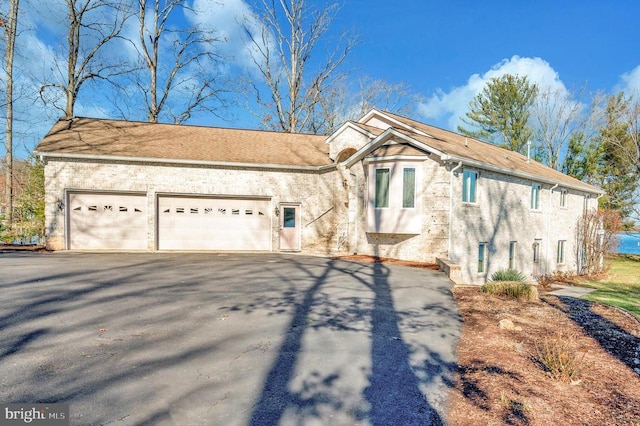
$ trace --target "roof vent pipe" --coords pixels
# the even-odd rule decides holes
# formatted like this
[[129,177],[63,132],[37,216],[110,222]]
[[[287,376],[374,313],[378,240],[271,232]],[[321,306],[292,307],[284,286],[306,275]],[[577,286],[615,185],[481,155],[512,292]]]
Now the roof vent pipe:
[[527,163],[531,162],[530,161],[530,158],[531,144],[530,140],[528,140],[527,143]]

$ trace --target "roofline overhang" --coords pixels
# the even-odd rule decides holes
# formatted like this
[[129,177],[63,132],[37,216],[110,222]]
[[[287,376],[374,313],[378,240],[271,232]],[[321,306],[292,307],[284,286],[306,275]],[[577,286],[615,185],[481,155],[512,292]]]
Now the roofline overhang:
[[397,126],[405,129],[417,134],[428,137],[433,138],[433,136],[421,130],[411,126],[388,115],[374,108],[372,109],[360,119],[356,122],[363,123],[371,118],[372,116],[377,115],[381,116],[397,125]]
[[478,161],[462,157],[449,155],[446,154],[440,158],[444,162],[458,163],[462,162],[462,164],[475,167],[481,169],[492,171],[500,173],[551,185],[557,185],[564,188],[572,189],[593,194],[604,194],[604,191],[595,187],[588,188],[584,186],[573,184],[528,173],[492,165]]
[[410,137],[398,131],[392,127],[390,127],[369,143],[358,150],[350,157],[342,163],[346,167],[350,167],[362,159],[371,152],[381,146],[386,142],[393,137],[396,137],[406,141],[418,148],[430,153],[434,153],[441,157],[445,154],[435,149],[424,143]]
[[431,153],[437,154],[442,162],[453,162],[457,163],[462,162],[462,164],[507,175],[514,176],[542,183],[553,185],[557,184],[562,187],[592,194],[604,194],[605,192],[600,189],[587,184],[589,187],[560,181],[512,169],[505,168],[462,157],[447,154],[394,129],[391,126],[376,138],[356,152],[341,164],[348,168],[351,167],[357,162],[364,159],[369,153],[381,146],[390,139],[394,137],[404,140],[418,148]]
[[423,161],[430,157],[427,155],[389,155],[391,156],[375,157],[367,157],[363,159],[364,164],[376,163],[380,162],[399,161],[413,161],[411,162],[419,161]]
[[335,131],[330,135],[329,135],[325,141],[325,143],[329,144],[341,133],[348,128],[350,128],[372,139],[376,138],[375,134],[374,134],[356,125],[352,121],[347,121]]
[[294,170],[323,172],[336,168],[337,164],[332,164],[320,166],[303,166],[238,162],[206,161],[201,160],[173,159],[145,157],[114,156],[110,155],[75,154],[61,153],[53,153],[34,151],[35,154],[45,158],[77,159],[86,160],[115,161],[168,164],[189,165],[197,165],[217,167],[236,167],[259,169],[286,170]]

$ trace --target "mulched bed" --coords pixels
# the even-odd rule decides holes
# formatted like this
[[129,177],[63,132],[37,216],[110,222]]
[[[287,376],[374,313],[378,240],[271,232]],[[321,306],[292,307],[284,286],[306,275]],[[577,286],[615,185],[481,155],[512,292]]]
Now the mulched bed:
[[[628,314],[615,308],[577,299],[542,295],[540,302],[523,302],[486,295],[477,288],[456,288],[453,293],[464,320],[463,332],[458,351],[459,369],[455,385],[450,392],[448,424],[457,425],[487,424],[544,425],[554,424],[571,425],[597,424],[627,425],[640,424],[640,322]],[[536,359],[537,349],[545,338],[567,341],[575,352],[582,371],[580,378],[573,381],[556,379],[544,370]],[[509,318],[521,331],[499,329],[498,321]]]
[[0,252],[7,252],[24,251],[37,252],[42,251],[46,251],[46,248],[42,245],[16,245],[4,244],[0,244]]

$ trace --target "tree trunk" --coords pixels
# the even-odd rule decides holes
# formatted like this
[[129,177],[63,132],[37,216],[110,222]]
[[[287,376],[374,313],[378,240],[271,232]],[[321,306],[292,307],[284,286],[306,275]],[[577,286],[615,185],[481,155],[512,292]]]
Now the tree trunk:
[[3,21],[5,31],[6,49],[6,97],[7,101],[6,124],[6,158],[5,162],[6,184],[6,209],[7,207],[6,220],[8,229],[11,230],[12,226],[13,200],[13,145],[12,141],[13,131],[13,63],[15,42],[17,30],[17,24],[19,0],[11,0],[9,19],[8,23]]

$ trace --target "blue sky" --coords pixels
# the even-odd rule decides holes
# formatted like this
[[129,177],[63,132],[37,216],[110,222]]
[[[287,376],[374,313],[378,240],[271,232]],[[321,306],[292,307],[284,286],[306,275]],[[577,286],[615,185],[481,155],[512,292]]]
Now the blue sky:
[[[412,118],[454,131],[469,102],[481,90],[489,79],[507,73],[525,75],[538,84],[566,91],[568,97],[572,96],[570,90],[586,85],[586,97],[578,101],[588,102],[592,93],[599,90],[609,93],[624,90],[629,94],[640,93],[640,29],[636,21],[640,15],[639,1],[423,1],[344,0],[332,28],[333,35],[348,31],[358,37],[359,42],[344,65],[354,76],[363,75],[393,83],[404,83],[423,99]],[[53,58],[60,52],[66,36],[62,0],[52,0],[43,4],[23,6],[24,30],[19,37],[19,48],[23,54],[21,76],[37,89],[38,80],[51,73]],[[192,0],[193,5],[208,11],[200,17],[229,39],[224,51],[237,68],[247,67],[249,61],[238,20],[256,0]],[[22,112],[30,115],[28,128],[22,141],[17,143],[16,155],[23,158],[51,126],[60,113],[50,107],[43,107],[34,99],[23,99]],[[91,94],[87,86],[79,95],[77,115],[110,116],[105,100]],[[191,123],[248,128],[259,128],[259,122],[248,114],[238,113],[234,122],[229,122],[207,116],[196,117]]]

